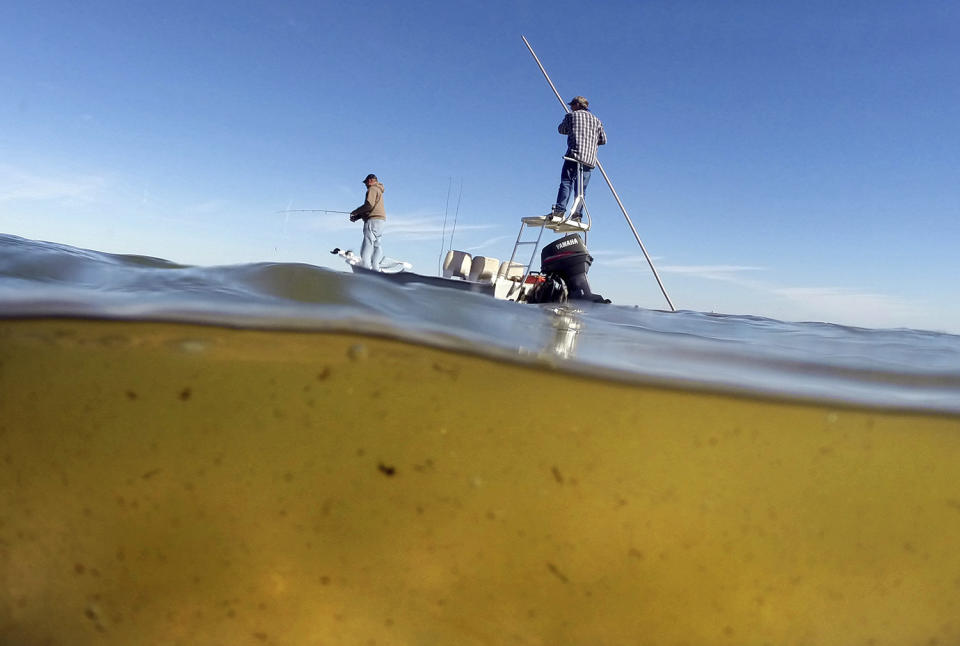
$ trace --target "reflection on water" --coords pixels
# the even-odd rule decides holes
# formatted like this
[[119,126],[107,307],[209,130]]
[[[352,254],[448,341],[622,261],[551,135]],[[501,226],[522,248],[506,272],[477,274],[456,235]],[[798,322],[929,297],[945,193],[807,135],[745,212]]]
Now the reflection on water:
[[555,316],[551,319],[551,325],[555,332],[552,344],[546,350],[563,359],[568,359],[576,356],[576,349],[578,336],[581,330],[581,321],[579,316],[583,312],[566,306],[559,306],[552,310]]

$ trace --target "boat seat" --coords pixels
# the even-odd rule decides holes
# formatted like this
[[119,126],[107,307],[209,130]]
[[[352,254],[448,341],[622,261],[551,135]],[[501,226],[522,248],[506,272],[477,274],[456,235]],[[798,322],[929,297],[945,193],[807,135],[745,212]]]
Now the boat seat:
[[504,278],[509,280],[518,281],[522,280],[525,272],[525,265],[518,262],[502,262],[497,273],[498,278]]
[[470,270],[468,280],[478,282],[492,283],[496,280],[497,273],[501,263],[499,259],[482,256],[475,256],[472,261]]
[[456,250],[449,250],[446,255],[443,265],[443,277],[448,278],[457,278],[466,279],[469,275],[471,270],[472,260],[471,255],[465,252]]

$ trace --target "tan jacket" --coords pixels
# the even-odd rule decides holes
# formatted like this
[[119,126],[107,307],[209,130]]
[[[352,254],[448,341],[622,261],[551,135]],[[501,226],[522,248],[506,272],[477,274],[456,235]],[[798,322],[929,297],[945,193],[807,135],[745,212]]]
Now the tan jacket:
[[385,210],[383,200],[384,186],[379,181],[372,186],[368,187],[364,204],[352,211],[351,215],[358,216],[365,221],[369,219],[386,219]]

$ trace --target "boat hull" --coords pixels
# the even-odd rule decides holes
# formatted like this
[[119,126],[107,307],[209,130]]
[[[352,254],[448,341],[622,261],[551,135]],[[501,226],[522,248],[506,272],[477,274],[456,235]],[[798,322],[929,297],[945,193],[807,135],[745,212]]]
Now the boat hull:
[[392,273],[374,271],[356,264],[351,264],[352,271],[357,274],[377,276],[399,284],[420,284],[455,289],[494,296],[496,291],[494,284],[476,282],[467,280],[446,278],[434,276],[428,276],[407,271]]

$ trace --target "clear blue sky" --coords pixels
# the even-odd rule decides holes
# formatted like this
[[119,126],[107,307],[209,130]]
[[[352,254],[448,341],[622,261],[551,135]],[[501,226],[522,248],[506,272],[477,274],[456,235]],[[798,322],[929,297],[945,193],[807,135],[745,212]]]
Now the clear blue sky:
[[[338,3],[326,2],[15,2],[0,4],[0,232],[112,252],[148,254],[186,263],[303,262],[344,269],[329,249],[360,246],[360,227],[335,214],[277,214],[285,208],[350,210],[362,202],[364,175],[377,172],[386,187],[388,255],[412,261],[421,273],[435,273],[445,213],[448,231],[457,214],[456,248],[508,258],[522,217],[544,213],[554,200],[565,140],[555,131],[563,112],[519,37],[526,34],[565,99],[584,94],[609,134],[601,158],[678,308],[880,327],[909,327],[960,332],[960,3],[949,1],[762,1]],[[665,302],[603,178],[596,173],[590,185],[592,287],[617,302],[664,309]]]

